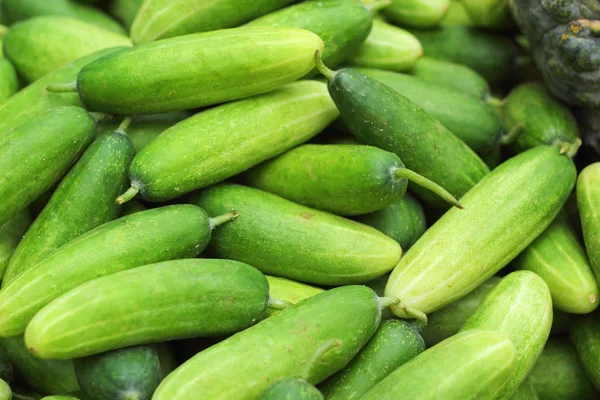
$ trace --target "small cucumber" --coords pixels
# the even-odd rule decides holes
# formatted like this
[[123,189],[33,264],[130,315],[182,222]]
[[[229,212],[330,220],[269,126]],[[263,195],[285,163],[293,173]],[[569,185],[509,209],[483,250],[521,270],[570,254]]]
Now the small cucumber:
[[293,203],[280,197],[257,189],[235,184],[219,184],[195,194],[190,201],[203,208],[212,216],[235,210],[241,217],[215,232],[210,248],[217,257],[238,260],[254,266],[264,273],[308,283],[326,285],[339,285],[366,282],[390,271],[401,257],[401,250],[398,243],[371,227],[340,217]]
[[325,84],[314,81],[301,81],[263,95],[219,106],[195,115],[168,129],[136,155],[130,169],[131,189],[118,201],[126,201],[139,191],[143,199],[153,201],[162,201],[176,198],[196,189],[208,186],[237,174],[306,141],[320,132],[339,115],[329,96]]
[[0,379],[0,400],[12,400],[12,391],[10,387],[7,382],[6,382],[2,379]]
[[0,136],[0,172],[0,200],[0,225],[4,224],[20,210],[26,207],[40,195],[58,181],[93,139],[96,132],[94,120],[85,110],[75,107],[65,107],[49,111],[32,119],[28,122]]
[[488,294],[472,315],[461,328],[460,332],[468,331],[474,329],[486,329],[498,331],[506,335],[515,346],[517,355],[516,366],[508,381],[495,398],[509,400],[526,378],[535,364],[542,351],[549,336],[552,322],[552,300],[548,286],[541,277],[530,271],[517,271],[505,276]]
[[571,339],[577,352],[581,364],[586,372],[588,377],[597,389],[600,390],[600,366],[598,362],[600,358],[600,326],[599,313],[598,312],[576,317],[570,326],[569,333]]
[[320,389],[328,400],[356,400],[360,398],[389,374],[425,350],[425,345],[422,338],[414,327],[405,321],[395,320],[388,320],[383,322],[370,340],[356,357],[343,369],[320,385]]
[[0,379],[10,383],[14,377],[14,370],[8,354],[4,348],[0,344]]
[[577,200],[581,221],[586,250],[592,267],[597,278],[600,277],[600,162],[589,165],[580,172],[577,182]]
[[540,400],[535,390],[535,388],[529,379],[526,379],[519,387],[510,399],[511,400]]
[[[2,104],[16,93],[18,92],[19,86],[19,80],[15,68],[11,62],[6,58],[2,57],[2,54],[0,54],[0,106]],[[2,41],[0,39],[0,46],[2,45]]]
[[5,272],[11,258],[20,241],[22,240],[23,236],[28,229],[31,223],[31,218],[28,209],[26,208],[17,213],[14,217],[4,224],[0,226],[0,280],[4,281]]
[[406,26],[420,28],[432,28],[438,25],[443,19],[448,11],[450,0],[393,0],[391,5],[383,9],[381,12],[385,18],[401,26]]
[[224,400],[246,400],[257,399],[264,390],[275,382],[298,375],[321,344],[330,339],[339,339],[342,344],[329,351],[311,369],[307,381],[312,384],[318,384],[345,366],[359,351],[374,333],[379,325],[382,307],[386,305],[385,299],[379,299],[371,289],[363,286],[346,286],[332,289],[303,301],[199,353],[171,373],[159,386],[152,400],[178,400],[201,399]]
[[561,311],[577,314],[586,314],[597,308],[600,300],[600,289],[583,247],[571,228],[565,215],[561,213],[557,217],[540,236],[533,241],[512,263],[514,268],[531,271],[540,276],[549,286],[554,306]]
[[112,0],[109,5],[109,12],[113,15],[123,23],[128,30],[130,29],[133,23],[135,18],[138,11],[141,7],[145,0]]
[[[277,299],[289,302],[295,304],[305,299],[319,294],[324,292],[324,289],[312,286],[286,279],[267,275],[266,277],[269,284],[269,292],[271,297]],[[280,311],[270,308],[268,312],[270,316]]]

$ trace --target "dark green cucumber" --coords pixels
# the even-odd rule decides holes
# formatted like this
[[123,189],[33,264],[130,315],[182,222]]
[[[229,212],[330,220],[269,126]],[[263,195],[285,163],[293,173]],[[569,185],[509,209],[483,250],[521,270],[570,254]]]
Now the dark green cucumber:
[[4,281],[5,272],[11,258],[20,241],[22,240],[23,236],[28,229],[31,223],[31,218],[27,207],[16,214],[14,217],[4,224],[0,226],[0,280]]
[[577,352],[581,364],[586,372],[588,377],[597,389],[600,390],[600,365],[597,363],[600,358],[600,326],[599,313],[595,312],[584,316],[578,316],[570,326],[569,333],[571,339]]
[[402,197],[406,192],[408,181],[425,186],[452,204],[460,207],[457,200],[444,189],[432,182],[407,169],[396,154],[372,146],[358,145],[328,145],[306,144],[290,150],[253,168],[243,175],[242,182],[280,196],[297,203],[339,215],[352,216],[365,214],[383,209]]
[[401,26],[409,26],[427,29],[437,26],[443,19],[448,11],[450,0],[393,0],[392,4],[382,10],[382,14],[391,21]]
[[121,216],[125,216],[146,210],[147,208],[143,203],[133,200],[123,205],[121,209]]
[[204,210],[191,205],[172,205],[135,213],[104,224],[67,243],[30,269],[17,276],[11,283],[0,291],[0,337],[7,337],[23,332],[29,321],[41,308],[71,289],[96,278],[144,265],[174,259],[195,257],[204,250],[210,239],[212,227],[235,217],[231,215],[210,219]]
[[365,282],[385,274],[400,260],[401,250],[399,244],[373,228],[354,221],[296,204],[277,196],[257,189],[235,184],[220,184],[199,192],[192,197],[191,202],[202,207],[211,215],[217,215],[235,210],[239,215],[238,219],[216,231],[209,247],[217,257],[238,260],[254,266],[264,273],[309,283],[327,285],[339,285]]
[[2,225],[14,216],[20,210],[26,207],[40,195],[58,181],[71,165],[92,141],[96,131],[94,120],[85,110],[75,107],[66,107],[49,111],[32,119],[28,122],[0,136],[0,168],[3,172],[0,177],[0,225]]
[[138,11],[141,7],[145,0],[112,0],[109,5],[109,12],[113,15],[123,23],[129,31],[134,20]]
[[8,354],[4,348],[0,344],[0,379],[10,383],[13,379],[14,373],[13,367]]
[[[19,80],[14,66],[8,59],[4,58],[0,51],[0,105],[2,104],[11,97],[18,91],[19,87]],[[2,41],[0,38],[0,46],[2,45]]]
[[[454,135],[439,122],[397,91],[352,69],[342,69],[336,72],[327,69],[321,62],[318,53],[315,60],[320,69],[329,79],[328,87],[331,96],[340,111],[343,122],[361,142],[379,147],[397,154],[409,169],[439,184],[457,198],[462,196],[489,172],[488,167],[468,146]],[[414,192],[427,203],[441,208],[447,206],[440,199],[425,190],[414,188]]]
[[590,262],[596,276],[600,278],[600,163],[593,163],[583,169],[580,173],[577,182],[577,200],[586,250]]
[[319,386],[327,400],[356,400],[360,398],[389,374],[405,363],[412,359],[425,350],[425,344],[417,329],[407,322],[398,320],[388,320],[383,322],[370,340],[356,357],[343,369]]
[[62,180],[46,206],[30,227],[12,256],[2,286],[4,287],[20,274],[29,269],[60,247],[79,236],[97,227],[118,217],[121,211],[114,199],[125,189],[127,182],[127,172],[134,155],[134,149],[131,141],[121,130],[100,135],[86,151],[76,164]]
[[159,386],[152,400],[187,400],[191,399],[248,400],[257,399],[266,388],[278,380],[298,376],[317,348],[329,339],[339,339],[341,344],[328,352],[315,364],[306,380],[312,384],[318,384],[345,366],[359,351],[374,333],[379,325],[382,307],[387,304],[379,299],[372,290],[363,286],[345,286],[332,289],[303,301],[199,353],[175,370]]
[[511,400],[540,400],[535,390],[535,388],[529,379],[526,379],[519,387],[510,399]]

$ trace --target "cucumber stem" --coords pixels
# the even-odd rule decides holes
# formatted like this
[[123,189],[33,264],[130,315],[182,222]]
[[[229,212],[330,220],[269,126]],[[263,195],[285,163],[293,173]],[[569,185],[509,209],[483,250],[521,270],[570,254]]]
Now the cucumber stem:
[[577,138],[573,143],[569,143],[565,142],[561,143],[560,154],[564,154],[568,156],[569,158],[573,158],[577,153],[582,144],[581,138]]
[[131,186],[126,192],[121,195],[116,199],[116,203],[120,205],[125,203],[129,201],[135,197],[139,192],[138,188],[134,186]]
[[321,53],[319,50],[315,50],[314,60],[316,67],[321,74],[325,76],[328,80],[332,80],[335,76],[336,72],[332,70],[325,66],[323,62]]
[[106,113],[98,112],[91,112],[89,113],[95,121],[97,123],[103,121],[108,121],[113,119],[115,115]]
[[504,107],[506,103],[506,99],[500,99],[493,96],[489,96],[487,100],[487,103],[493,107],[500,116],[502,116],[504,112]]
[[77,81],[69,83],[61,84],[58,83],[50,84],[46,87],[47,92],[58,93],[76,93],[78,90],[77,85]]
[[400,303],[400,301],[398,298],[386,297],[379,297],[378,300],[379,306],[381,310],[382,310],[392,305],[394,305]]
[[294,304],[293,303],[283,300],[276,299],[270,297],[268,303],[268,308],[270,308],[274,310],[283,310],[288,308],[292,306]]
[[341,345],[342,344],[341,340],[337,339],[329,339],[320,346],[317,349],[311,357],[307,362],[300,375],[299,378],[307,381],[310,375],[310,372],[316,362],[327,352],[333,348]]
[[509,132],[501,137],[501,144],[503,145],[507,145],[513,143],[523,132],[525,128],[524,124],[522,123],[518,123],[520,124],[515,125]]
[[373,2],[369,4],[366,4],[363,6],[373,14],[382,9],[390,5],[391,5],[392,1],[390,0],[379,0]]
[[125,117],[121,123],[115,131],[115,132],[126,136],[126,131],[128,128],[131,122],[131,117]]
[[408,180],[414,183],[431,191],[450,204],[460,209],[465,209],[454,196],[441,186],[436,183],[413,171],[405,168],[397,168],[392,171],[394,175],[398,178],[403,178]]
[[239,214],[235,211],[232,211],[234,212],[224,214],[213,218],[210,218],[209,222],[211,229],[213,229],[218,226],[222,224],[233,220],[238,217]]

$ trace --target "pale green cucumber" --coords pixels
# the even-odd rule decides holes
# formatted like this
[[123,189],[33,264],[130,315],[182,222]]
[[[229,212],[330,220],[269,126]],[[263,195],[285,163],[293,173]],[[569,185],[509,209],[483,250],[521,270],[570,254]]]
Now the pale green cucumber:
[[392,22],[401,26],[407,26],[426,29],[435,27],[442,21],[448,11],[450,0],[393,0],[391,5],[382,10],[383,15]]

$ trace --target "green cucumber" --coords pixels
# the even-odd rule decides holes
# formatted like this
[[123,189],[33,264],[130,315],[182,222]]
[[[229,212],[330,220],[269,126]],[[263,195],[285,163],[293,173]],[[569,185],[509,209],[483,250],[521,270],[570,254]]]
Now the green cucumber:
[[257,189],[235,184],[220,184],[199,192],[192,197],[191,202],[203,208],[211,215],[217,215],[234,210],[241,215],[238,219],[216,231],[209,248],[217,257],[238,260],[254,266],[264,273],[308,283],[324,285],[336,285],[363,283],[389,272],[400,259],[401,251],[399,244],[373,228],[354,221],[296,204],[277,196]]
[[473,26],[473,22],[462,4],[461,0],[451,0],[449,6],[448,10],[445,16],[441,22],[441,25],[447,26],[458,25]]
[[396,320],[388,320],[383,322],[370,340],[356,357],[343,369],[320,385],[320,389],[328,400],[352,400],[359,399],[373,387],[389,374],[425,350],[425,345],[423,339],[412,325],[404,321]]
[[138,11],[141,7],[145,0],[112,0],[109,5],[109,12],[113,15],[123,23],[129,31],[134,20]]
[[580,173],[577,182],[577,200],[587,254],[596,277],[600,277],[600,177],[600,163],[594,163],[584,168]]
[[514,26],[510,12],[509,4],[509,0],[460,0],[474,25],[479,27],[491,29],[506,29]]
[[600,356],[600,320],[598,320],[599,313],[597,312],[588,315],[576,317],[570,326],[569,333],[571,339],[577,352],[579,360],[585,371],[588,377],[597,389],[600,390],[600,366],[598,363]]
[[205,187],[233,176],[308,140],[320,132],[337,117],[338,111],[328,95],[325,83],[313,81],[300,81],[266,94],[219,106],[195,115],[168,129],[136,155],[130,169],[131,189],[118,201],[126,201],[139,192],[144,199],[152,201],[162,201],[176,198],[196,189]]
[[[46,396],[40,399],[43,400],[85,400],[85,399],[77,397],[70,396],[64,395],[54,395],[50,396]],[[19,399],[14,399],[17,400]]]
[[[329,80],[328,86],[331,97],[340,111],[343,122],[361,142],[379,147],[397,154],[409,169],[439,184],[457,198],[462,196],[490,171],[480,158],[463,142],[455,136],[440,123],[408,99],[392,88],[351,69],[342,69],[336,72],[330,70],[322,64],[319,53],[314,58],[320,70]],[[431,205],[442,208],[447,207],[440,199],[427,191],[417,187],[412,190],[424,201]]]
[[474,329],[489,329],[503,333],[511,340],[515,347],[517,356],[516,366],[508,381],[495,398],[500,399],[510,399],[515,392],[527,377],[540,355],[549,336],[552,323],[552,300],[549,288],[542,278],[529,271],[517,271],[505,276],[488,294],[472,315],[461,328],[459,332],[468,331]]
[[448,11],[450,0],[393,0],[391,5],[383,9],[381,12],[385,18],[401,26],[407,26],[421,28],[432,28],[438,25],[443,19]]
[[386,71],[371,69],[356,69],[361,73],[386,85],[397,91],[440,122],[451,132],[479,154],[487,154],[498,145],[503,128],[502,123],[495,109],[489,104],[453,89],[448,88],[413,76]]
[[[467,295],[506,265],[539,235],[554,219],[566,201],[575,184],[576,170],[571,157],[577,146],[571,148],[571,154],[562,154],[567,150],[548,146],[540,146],[513,157],[496,168],[460,200],[465,210],[452,209],[445,213],[407,252],[393,271],[386,287],[386,295],[400,299],[407,311],[415,310],[425,313],[435,311]],[[394,306],[393,311],[400,317],[410,316],[402,307]]]
[[82,390],[90,400],[149,400],[160,381],[160,362],[156,352],[152,346],[146,345],[125,348],[87,357],[76,359],[74,362],[77,379]]
[[303,301],[197,354],[174,371],[160,384],[152,400],[177,400],[200,399],[225,400],[246,400],[257,399],[264,390],[273,383],[282,379],[298,376],[319,345],[330,339],[339,339],[342,344],[328,352],[315,364],[306,380],[312,384],[318,384],[345,366],[359,351],[374,333],[379,325],[382,309],[388,299],[379,299],[372,290],[363,286],[346,286],[332,289]]
[[212,227],[234,218],[233,214],[210,219],[204,210],[191,205],[172,205],[135,213],[104,224],[67,243],[30,269],[17,276],[12,282],[0,291],[0,337],[6,337],[22,333],[30,320],[41,308],[73,288],[98,277],[152,263],[174,259],[195,257],[203,251],[210,239]]
[[539,400],[539,398],[532,383],[528,378],[518,388],[510,399],[511,400]]
[[7,382],[11,382],[14,376],[14,372],[13,367],[8,354],[4,348],[0,344],[0,379],[1,379]]
[[0,400],[12,400],[12,391],[10,387],[7,382],[6,382],[2,379],[0,379]]
[[554,306],[563,312],[578,314],[586,314],[597,308],[600,300],[600,290],[584,249],[570,226],[565,214],[561,213],[538,238],[519,254],[512,264],[517,269],[532,271],[541,277],[549,286]]
[[[16,70],[11,62],[0,54],[0,105],[2,104],[16,93],[18,92],[19,86],[19,81]],[[2,43],[0,39],[0,47]]]
[[40,195],[58,181],[80,154],[88,146],[96,132],[94,120],[85,110],[75,107],[66,107],[58,109],[51,110],[32,119],[28,122],[0,136],[0,171],[4,171],[0,176],[0,225],[4,224],[20,210],[26,207]]
[[11,258],[20,241],[22,240],[23,236],[28,229],[31,223],[31,218],[28,209],[26,208],[17,213],[14,217],[4,224],[0,226],[0,278],[4,283],[5,272]]
[[290,150],[274,159],[268,160],[245,173],[241,179],[246,184],[277,195],[300,204],[339,215],[352,216],[365,214],[383,209],[402,197],[406,192],[408,180],[428,188],[455,206],[460,207],[458,201],[444,189],[433,182],[407,169],[396,154],[372,146],[358,145],[328,145],[306,144]]
[[516,353],[514,345],[503,333],[487,330],[473,330],[456,335],[427,350],[395,370],[363,396],[360,400],[388,400],[401,399],[405,400],[430,399],[461,400],[468,398],[479,399],[492,399],[499,394],[515,369]]
[[3,42],[3,47],[5,55],[13,64],[25,82],[32,82],[79,58],[107,48],[132,45],[131,40],[126,36],[114,33],[86,22],[68,17],[56,16],[44,16],[30,19],[13,26],[5,36]]
[[249,3],[240,5],[237,0],[205,0],[201,4],[194,0],[146,0],[141,6],[136,15],[131,27],[131,37],[136,44],[144,43],[193,33],[211,31],[238,26],[246,22],[292,3],[295,0],[254,0]]
[[143,203],[133,200],[123,205],[121,209],[121,216],[125,216],[139,212],[147,210],[147,208]]
[[11,282],[20,274],[29,269],[60,247],[79,236],[97,227],[118,217],[121,210],[113,199],[126,188],[128,168],[134,155],[133,142],[120,130],[119,130],[99,136],[90,146],[70,171],[62,180],[43,210],[37,217],[17,247],[9,263],[2,286],[4,287]]
[[[305,299],[319,294],[324,292],[324,289],[312,286],[286,279],[267,275],[266,277],[269,284],[269,292],[271,297],[277,299],[289,302],[295,304]],[[278,310],[270,309],[268,310],[269,316],[279,312]]]
[[83,102],[89,109],[113,114],[150,114],[191,109],[248,97],[267,92],[295,81],[314,68],[313,55],[316,50],[323,51],[323,41],[314,33],[296,28],[245,27],[183,36],[137,46],[114,53],[86,65],[79,74],[76,83],[49,86],[48,90],[60,93],[78,91]]

